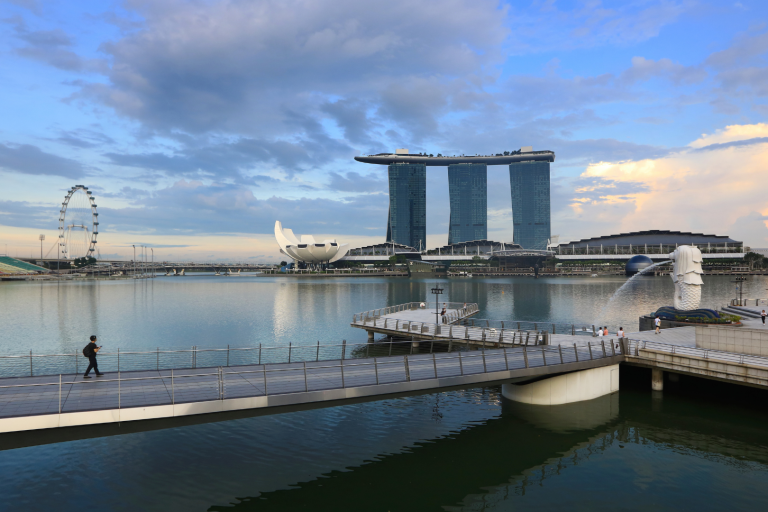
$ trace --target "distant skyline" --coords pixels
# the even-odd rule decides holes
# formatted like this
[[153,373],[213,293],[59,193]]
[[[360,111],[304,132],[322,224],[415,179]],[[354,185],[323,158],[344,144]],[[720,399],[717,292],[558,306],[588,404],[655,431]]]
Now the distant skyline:
[[[0,1],[0,251],[22,256],[39,254],[39,233],[55,244],[59,208],[67,189],[82,182],[97,196],[101,222],[99,244],[102,257],[132,257],[131,243],[152,246],[158,259],[280,261],[272,230],[276,219],[292,230],[357,246],[385,241],[388,200],[387,168],[354,162],[354,156],[408,148],[412,153],[489,154],[529,147],[554,151],[558,158],[551,166],[552,233],[564,241],[645,229],[667,229],[728,235],[752,247],[768,247],[768,61],[768,4],[755,0],[515,1],[462,0],[372,3],[337,0],[232,1],[132,0],[120,2]],[[427,247],[447,244],[450,213],[447,167],[427,167]],[[488,239],[513,241],[508,168],[488,168]]]

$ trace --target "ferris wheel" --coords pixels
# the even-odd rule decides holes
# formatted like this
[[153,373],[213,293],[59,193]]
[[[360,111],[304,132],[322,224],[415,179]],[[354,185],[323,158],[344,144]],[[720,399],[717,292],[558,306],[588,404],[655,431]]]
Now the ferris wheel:
[[92,193],[84,185],[74,185],[68,192],[62,205],[59,221],[59,242],[63,259],[74,259],[84,257],[93,257],[95,250],[99,225],[97,207]]

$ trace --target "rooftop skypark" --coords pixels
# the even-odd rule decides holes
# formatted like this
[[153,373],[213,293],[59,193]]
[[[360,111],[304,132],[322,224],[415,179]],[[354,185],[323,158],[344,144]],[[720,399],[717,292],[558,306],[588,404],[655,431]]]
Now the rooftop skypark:
[[555,153],[549,150],[539,151],[533,151],[531,147],[524,147],[516,151],[505,151],[501,153],[489,155],[455,155],[449,156],[438,153],[437,155],[423,153],[409,154],[407,150],[398,150],[393,154],[384,153],[364,156],[356,156],[355,160],[360,162],[381,165],[390,165],[398,163],[421,164],[428,166],[446,166],[461,163],[473,163],[491,165],[507,165],[518,162],[531,161],[555,162]]

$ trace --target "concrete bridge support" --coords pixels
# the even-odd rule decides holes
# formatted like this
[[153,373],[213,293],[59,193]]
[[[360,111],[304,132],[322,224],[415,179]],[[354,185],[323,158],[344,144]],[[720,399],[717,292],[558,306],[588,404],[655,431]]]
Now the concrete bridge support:
[[502,384],[502,396],[514,401],[536,405],[557,405],[590,400],[619,391],[619,364],[573,372],[537,381],[527,384]]
[[367,339],[368,343],[374,343],[374,331],[369,330],[368,332],[367,330]]
[[663,372],[661,369],[653,368],[652,371],[652,391],[663,391],[663,385],[664,381],[663,376]]

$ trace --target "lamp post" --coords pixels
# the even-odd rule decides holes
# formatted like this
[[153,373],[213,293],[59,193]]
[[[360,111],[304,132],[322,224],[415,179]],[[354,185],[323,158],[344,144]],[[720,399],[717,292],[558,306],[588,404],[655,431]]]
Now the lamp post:
[[436,299],[436,324],[440,324],[439,319],[439,295],[443,293],[444,289],[440,288],[438,284],[435,286],[436,287],[431,289],[431,293],[435,295]]
[[41,261],[43,258],[43,242],[45,239],[45,235],[40,233],[39,238],[41,245]]
[[150,248],[151,252],[152,270],[152,276],[154,279],[155,275],[154,258],[153,252],[153,248]]
[[134,253],[133,263],[134,271],[133,277],[135,280],[136,276],[136,254],[135,245],[132,245]]

